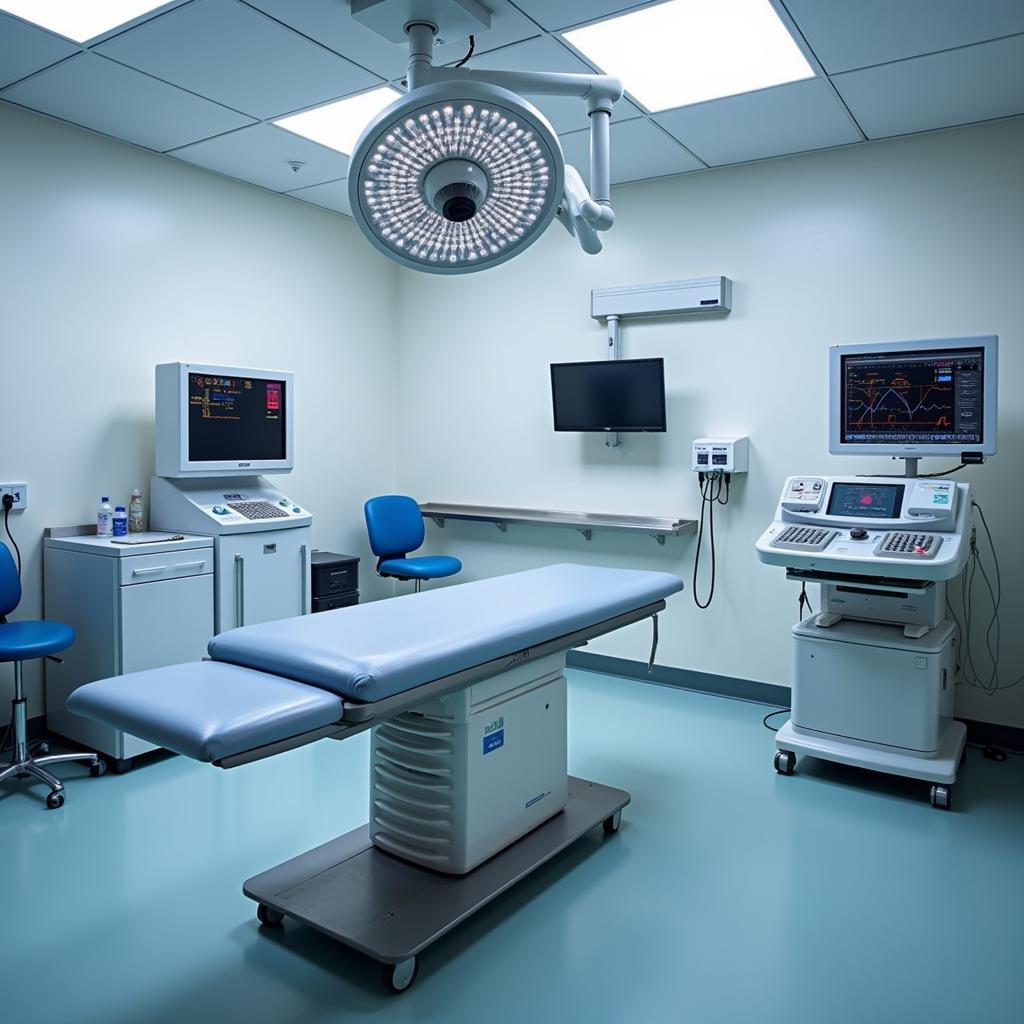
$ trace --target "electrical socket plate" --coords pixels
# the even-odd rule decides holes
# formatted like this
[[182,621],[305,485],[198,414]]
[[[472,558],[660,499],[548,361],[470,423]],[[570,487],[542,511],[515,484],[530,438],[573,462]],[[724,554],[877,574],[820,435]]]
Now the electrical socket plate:
[[[4,496],[9,494],[14,496],[14,503],[12,507],[14,511],[27,509],[27,483],[21,482],[14,483],[0,483],[0,502]],[[0,511],[2,511],[2,506],[0,506]]]

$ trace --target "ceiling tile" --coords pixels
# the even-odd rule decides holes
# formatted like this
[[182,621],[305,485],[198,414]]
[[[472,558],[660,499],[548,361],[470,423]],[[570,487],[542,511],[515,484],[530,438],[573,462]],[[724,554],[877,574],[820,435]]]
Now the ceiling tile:
[[630,9],[651,5],[650,0],[566,0],[512,0],[516,5],[545,29],[550,30],[558,30],[578,25],[585,22],[603,19]]
[[[176,150],[172,155],[188,162],[277,191],[286,191],[344,177],[348,167],[348,157],[272,125],[254,125],[247,128]],[[296,172],[289,165],[289,161],[302,161],[304,165]]]
[[870,139],[938,128],[1024,113],[1024,34],[1009,38],[834,76],[833,81],[851,111]]
[[135,144],[162,151],[176,147],[251,123],[245,116],[91,53],[82,53],[2,91],[0,98],[55,116]]
[[99,45],[96,50],[128,65],[259,118],[269,118],[379,84],[380,79],[235,0],[196,0]]
[[861,136],[826,81],[814,79],[719,99],[657,114],[654,119],[704,161],[712,165],[728,164],[862,141]]
[[54,63],[78,51],[78,47],[74,44],[37,27],[0,12],[0,88]]
[[[529,71],[546,71],[587,74],[593,73],[585,63],[556,41],[548,37],[538,37],[482,56],[472,64],[474,70]],[[553,96],[533,96],[526,92],[525,95],[541,110],[560,134],[589,128],[589,119],[585,102],[582,98]],[[641,116],[642,111],[624,97],[614,107],[614,120],[621,121]]]
[[[611,182],[615,184],[695,170],[703,166],[657,127],[644,118],[611,125]],[[589,183],[589,131],[582,131],[563,136],[561,140],[566,162],[574,166]]]
[[348,179],[342,179],[291,191],[286,194],[302,200],[346,215],[351,217],[351,209],[348,199]]
[[855,0],[785,0],[786,5],[826,72],[832,74],[1024,32],[1024,3],[1018,0]]
[[[333,0],[304,0],[300,4],[293,0],[244,0],[248,3],[300,31],[364,67],[390,80],[395,80],[405,75],[408,59],[407,47],[392,43],[352,18],[348,4]],[[536,26],[505,0],[488,0],[487,5],[492,11],[491,28],[476,35],[476,54],[481,53],[538,35]],[[435,63],[446,64],[460,60],[467,51],[467,39],[461,38],[436,46]]]

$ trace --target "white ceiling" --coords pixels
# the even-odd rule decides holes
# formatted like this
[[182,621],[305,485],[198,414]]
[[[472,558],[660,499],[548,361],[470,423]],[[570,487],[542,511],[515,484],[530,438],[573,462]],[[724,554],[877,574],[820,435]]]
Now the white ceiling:
[[[347,0],[174,0],[84,46],[0,12],[0,99],[346,214],[347,157],[274,126],[270,120],[404,77],[405,51],[352,20]],[[1024,0],[772,0],[816,70],[817,78],[653,114],[627,97],[616,108],[612,134],[612,179],[618,183],[958,125],[1024,113]],[[587,71],[591,66],[558,36],[558,31],[647,4],[633,0],[483,0],[493,13],[491,29],[479,35],[470,67],[521,70]],[[582,102],[543,96],[534,100],[561,135],[567,160],[588,172],[587,118]],[[446,40],[437,50],[437,63],[453,63],[465,54],[466,40]]]

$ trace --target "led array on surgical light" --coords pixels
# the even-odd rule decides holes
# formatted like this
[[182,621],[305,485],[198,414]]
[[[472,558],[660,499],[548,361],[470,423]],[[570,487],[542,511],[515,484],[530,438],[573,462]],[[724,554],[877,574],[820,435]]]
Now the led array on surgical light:
[[[551,197],[550,153],[529,128],[521,125],[514,114],[494,104],[478,105],[468,102],[453,102],[416,111],[380,138],[366,167],[361,185],[365,207],[385,243],[393,249],[423,263],[458,263],[496,258],[534,229]],[[464,177],[470,180],[475,172],[486,180],[486,190],[471,183],[445,185],[437,196],[424,189],[433,169],[450,162],[466,164]]]
[[[612,106],[622,95],[622,83],[609,76],[534,72],[506,72],[433,66],[434,39],[446,19],[451,31],[472,31],[474,23],[461,0],[416,0],[414,13],[406,0],[359,1],[352,11],[388,39],[398,34],[388,19],[416,15],[401,28],[409,41],[408,92],[371,116],[351,153],[347,191],[354,221],[378,251],[408,268],[444,275],[469,273],[497,266],[527,249],[556,218],[587,254],[601,251],[600,234],[615,223],[610,201],[609,126]],[[566,165],[557,133],[540,111],[523,97],[523,93],[577,97],[586,104],[591,120],[592,155],[590,191],[574,168]]]

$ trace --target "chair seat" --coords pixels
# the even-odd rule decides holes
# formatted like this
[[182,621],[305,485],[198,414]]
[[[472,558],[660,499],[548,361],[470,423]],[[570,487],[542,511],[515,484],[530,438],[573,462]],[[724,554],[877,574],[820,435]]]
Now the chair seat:
[[459,559],[448,556],[423,556],[411,558],[397,558],[384,560],[379,566],[378,570],[382,575],[398,577],[404,579],[433,579],[451,576],[461,571],[463,565]]
[[75,638],[75,632],[69,625],[58,622],[40,620],[0,623],[0,662],[22,661],[45,657],[62,651],[73,645]]

